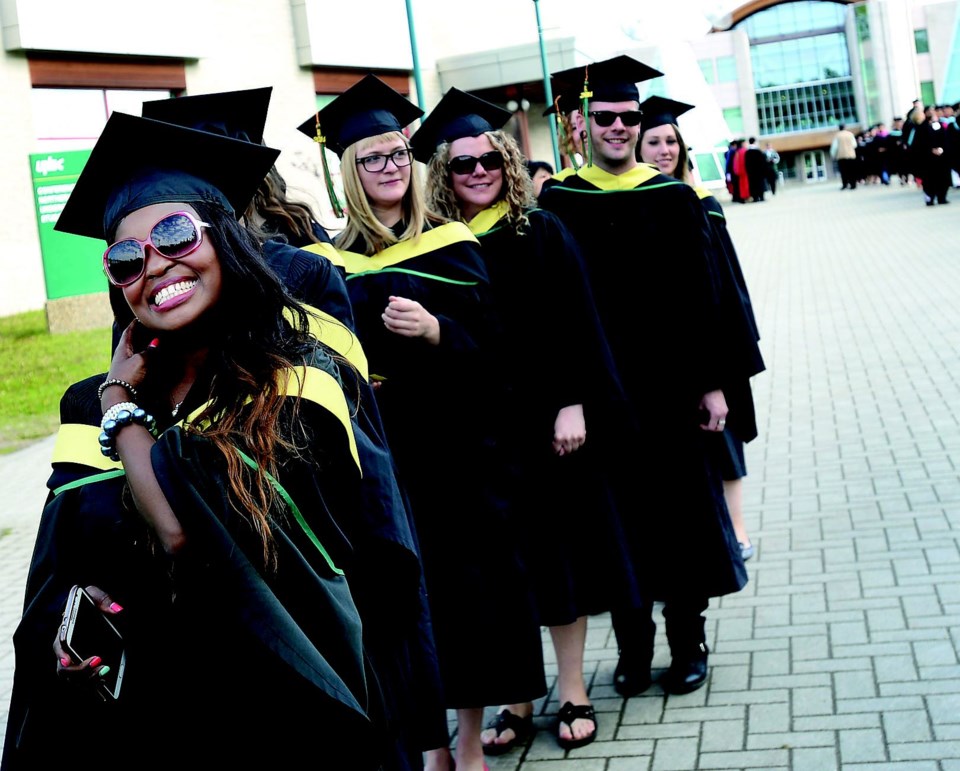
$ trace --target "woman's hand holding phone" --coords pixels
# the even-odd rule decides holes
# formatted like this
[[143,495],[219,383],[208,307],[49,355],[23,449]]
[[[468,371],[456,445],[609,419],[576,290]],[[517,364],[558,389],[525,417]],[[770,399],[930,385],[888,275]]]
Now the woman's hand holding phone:
[[89,585],[85,590],[75,585],[69,593],[61,625],[53,646],[57,661],[57,672],[59,677],[78,686],[94,688],[103,699],[118,697],[125,667],[125,654],[122,637],[107,616],[114,616],[122,610],[121,606],[113,601],[110,596],[97,587]]

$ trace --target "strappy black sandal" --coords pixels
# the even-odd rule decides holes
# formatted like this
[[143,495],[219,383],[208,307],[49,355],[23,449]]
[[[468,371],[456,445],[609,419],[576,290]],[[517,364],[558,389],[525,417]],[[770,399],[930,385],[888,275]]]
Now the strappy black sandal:
[[[557,741],[559,746],[566,750],[574,749],[588,745],[596,739],[598,726],[595,710],[591,704],[583,705],[575,705],[567,701],[560,709],[558,715],[558,722]],[[594,723],[594,731],[581,738],[574,738],[566,739],[561,737],[559,733],[559,725],[563,723],[567,724],[572,732],[572,723],[577,719],[589,720]]]
[[508,742],[483,744],[483,753],[492,756],[498,756],[506,753],[518,746],[525,744],[534,731],[532,714],[521,717],[504,708],[487,724],[486,729],[495,729],[498,738],[505,730],[513,730],[514,738]]

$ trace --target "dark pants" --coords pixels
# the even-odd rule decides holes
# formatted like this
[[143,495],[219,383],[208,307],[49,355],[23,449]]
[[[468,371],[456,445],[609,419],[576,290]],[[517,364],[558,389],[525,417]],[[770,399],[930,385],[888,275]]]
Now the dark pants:
[[[663,611],[667,638],[673,657],[689,655],[699,649],[699,645],[706,642],[704,613],[710,601],[705,597],[666,601]],[[621,656],[636,657],[639,661],[650,662],[653,656],[656,626],[652,617],[653,601],[639,608],[612,611],[611,618]]]
[[855,159],[843,159],[837,160],[843,188],[850,187],[850,189],[855,189],[857,184],[857,160]]

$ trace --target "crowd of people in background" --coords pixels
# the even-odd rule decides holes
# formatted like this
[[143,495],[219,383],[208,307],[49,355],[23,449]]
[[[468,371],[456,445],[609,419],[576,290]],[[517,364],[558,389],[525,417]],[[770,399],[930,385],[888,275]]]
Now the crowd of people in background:
[[725,157],[725,171],[726,187],[734,203],[763,202],[767,191],[775,196],[779,173],[780,155],[769,142],[762,150],[754,136],[747,139],[736,139],[730,142]]
[[917,99],[904,116],[895,116],[890,124],[878,123],[855,135],[843,124],[839,125],[829,151],[839,168],[843,189],[853,190],[859,185],[889,185],[896,181],[901,185],[915,185],[922,190],[926,206],[948,203],[949,188],[960,187],[960,129],[956,118],[960,105],[924,105]]
[[[853,190],[862,185],[914,184],[923,191],[924,202],[929,206],[948,203],[947,191],[960,186],[960,127],[957,122],[960,104],[924,105],[917,99],[904,116],[894,117],[890,124],[878,122],[857,133],[852,132],[846,124],[839,124],[830,144],[829,153],[841,181],[841,190]],[[755,137],[732,139],[725,155],[726,190],[734,203],[763,202],[767,192],[775,196],[781,176],[779,154],[768,141],[761,151]]]

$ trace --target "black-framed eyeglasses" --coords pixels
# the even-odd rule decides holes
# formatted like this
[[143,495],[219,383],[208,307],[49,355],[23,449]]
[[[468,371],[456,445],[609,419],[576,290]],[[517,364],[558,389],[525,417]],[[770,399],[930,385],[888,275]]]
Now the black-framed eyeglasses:
[[601,110],[588,112],[588,115],[594,118],[598,126],[603,127],[611,127],[618,117],[625,127],[634,127],[640,124],[642,116],[642,112],[638,110],[632,110],[620,112]]
[[375,154],[356,159],[356,163],[363,166],[366,171],[372,173],[382,172],[386,169],[388,161],[392,160],[395,166],[399,168],[410,166],[414,160],[411,148],[400,148],[388,154]]
[[501,152],[497,151],[491,151],[482,154],[480,157],[465,155],[454,157],[448,163],[448,169],[453,173],[460,175],[468,175],[474,172],[478,163],[487,171],[502,169],[504,165],[504,158]]

